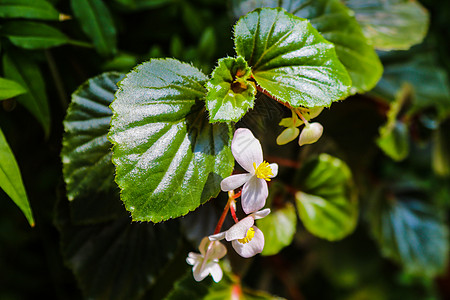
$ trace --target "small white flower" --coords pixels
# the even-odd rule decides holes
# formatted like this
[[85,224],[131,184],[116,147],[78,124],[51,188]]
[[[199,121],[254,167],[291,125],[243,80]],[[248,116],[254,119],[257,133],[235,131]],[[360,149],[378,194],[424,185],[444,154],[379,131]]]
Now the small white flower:
[[[316,117],[320,114],[324,107],[316,107],[318,108],[313,108],[299,112],[304,118],[305,122],[298,117],[297,113],[292,109],[292,118],[284,118],[280,121],[279,125],[287,128],[278,136],[276,141],[278,145],[283,145],[288,143],[292,141],[299,135],[300,131],[297,127],[302,126],[300,125],[305,124],[305,127],[300,135],[299,142],[300,147],[305,144],[311,144],[315,142],[319,139],[321,135],[323,130],[322,126],[318,123],[309,123],[308,121]],[[321,130],[319,135],[319,126]],[[313,124],[312,128],[309,127]]]
[[218,282],[222,279],[223,273],[218,263],[219,259],[225,256],[227,252],[226,248],[223,244],[218,241],[211,241],[206,237],[202,239],[199,248],[200,254],[192,252],[189,253],[186,261],[188,264],[193,265],[193,275],[195,280],[199,282],[206,278],[210,274],[215,282]]
[[255,138],[250,130],[245,128],[240,128],[235,131],[231,146],[232,153],[237,162],[249,173],[232,175],[221,181],[221,189],[224,191],[231,191],[243,185],[241,197],[241,202],[243,210],[247,214],[254,212],[264,207],[268,194],[267,182],[277,175],[278,171],[278,166],[276,163],[270,164],[264,161],[260,142]]
[[226,231],[213,235],[209,236],[210,241],[216,241],[224,239],[232,242],[232,246],[238,254],[245,258],[248,258],[262,252],[264,245],[264,236],[261,230],[254,226],[255,219],[262,219],[270,213],[270,209],[265,209],[251,214],[240,221],[231,227]]

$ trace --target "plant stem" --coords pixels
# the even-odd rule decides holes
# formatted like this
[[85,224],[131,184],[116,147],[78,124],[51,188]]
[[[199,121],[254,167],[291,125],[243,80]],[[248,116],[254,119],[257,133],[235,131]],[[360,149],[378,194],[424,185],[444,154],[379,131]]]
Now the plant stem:
[[54,80],[55,84],[63,110],[65,111],[67,109],[68,105],[68,101],[61,77],[58,69],[54,59],[52,55],[49,50],[45,50],[45,54],[49,67],[52,76]]
[[222,226],[229,209],[231,208],[232,215],[234,214],[233,218],[235,218],[235,209],[233,204],[231,203],[234,203],[236,198],[240,197],[241,193],[241,191],[235,194],[234,191],[229,191],[228,193],[229,197],[227,203],[219,220],[215,229],[214,234],[216,234],[220,232]]

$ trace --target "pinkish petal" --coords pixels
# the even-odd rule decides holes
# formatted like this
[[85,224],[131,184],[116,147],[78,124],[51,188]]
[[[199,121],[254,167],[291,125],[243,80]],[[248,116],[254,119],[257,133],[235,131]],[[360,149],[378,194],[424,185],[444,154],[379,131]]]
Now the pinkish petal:
[[243,209],[246,214],[252,213],[264,207],[266,200],[268,196],[268,191],[267,182],[263,179],[258,178],[254,175],[244,186],[242,190],[241,199],[241,204]]
[[244,173],[246,174],[242,174],[232,175],[228,177],[227,177],[221,181],[221,190],[224,191],[231,191],[236,189],[244,184],[251,178],[252,174],[248,173]]
[[272,211],[268,208],[261,210],[251,214],[255,220],[258,219],[260,219],[265,217]]
[[226,232],[226,239],[227,241],[231,241],[237,239],[241,239],[245,237],[249,228],[253,226],[254,222],[254,218],[252,216],[248,216],[243,219],[231,227]]
[[235,159],[239,164],[242,167],[248,172],[253,174],[255,170],[253,164],[254,162],[258,167],[263,161],[263,157],[262,148],[259,140],[255,138],[250,130],[245,128],[240,128],[235,131],[231,146],[232,153]]
[[[208,276],[209,272],[209,269],[205,268],[206,265],[201,263],[199,264],[194,265],[193,270],[193,275],[195,280],[199,282],[200,281],[201,281]],[[202,267],[203,265],[203,269]]]
[[209,267],[209,271],[213,279],[216,283],[220,281],[222,279],[223,275],[222,269],[221,269],[219,264],[215,262],[213,262]]
[[217,241],[213,241],[212,244],[211,248],[207,255],[207,259],[210,260],[216,259],[220,259],[226,255],[227,251],[226,247],[221,242]]
[[199,250],[202,255],[205,256],[207,249],[208,245],[209,247],[210,241],[207,237],[204,237],[201,241],[200,245],[199,246]]
[[253,256],[259,253],[261,253],[264,247],[264,236],[261,230],[259,230],[256,226],[252,226],[255,231],[254,236],[251,241],[245,244],[241,243],[237,240],[232,241],[232,245],[236,252],[241,256],[245,258],[248,258]]
[[268,166],[271,168],[273,175],[269,177],[272,178],[273,178],[277,176],[278,172],[278,165],[275,163],[273,163]]
[[217,241],[221,240],[225,238],[226,232],[222,232],[215,234],[208,237],[210,241]]

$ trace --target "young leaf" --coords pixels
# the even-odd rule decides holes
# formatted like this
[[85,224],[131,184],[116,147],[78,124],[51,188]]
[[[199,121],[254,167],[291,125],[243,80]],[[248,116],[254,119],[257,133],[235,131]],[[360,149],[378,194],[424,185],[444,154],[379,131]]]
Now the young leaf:
[[336,53],[342,63],[346,68],[352,80],[352,93],[368,91],[374,87],[382,75],[382,65],[371,43],[364,35],[358,23],[354,17],[353,12],[344,5],[338,0],[321,0],[311,1],[305,0],[295,1],[283,0],[279,1],[273,0],[266,0],[258,2],[248,0],[235,3],[235,13],[243,14],[257,7],[281,7],[292,13],[298,17],[310,20],[312,26],[327,40],[333,43],[336,48]]
[[345,68],[340,62],[336,55],[334,45],[325,40],[311,25],[308,21],[295,16],[280,8],[276,9],[263,8],[255,10],[240,19],[235,26],[235,44],[237,54],[245,58],[252,70],[254,78],[259,85],[273,96],[281,101],[286,102],[295,107],[302,106],[309,107],[330,106],[333,101],[341,100],[347,96],[351,85],[351,80]]
[[16,96],[23,94],[27,92],[20,84],[14,81],[3,78],[0,77],[0,100],[3,100],[15,97]]
[[[68,109],[64,122],[65,133],[63,137],[63,145],[61,153],[63,168],[64,179],[66,183],[66,191],[69,201],[80,202],[79,206],[83,205],[85,213],[77,210],[78,202],[72,206],[72,212],[81,213],[75,220],[106,219],[117,214],[114,209],[113,201],[117,187],[114,181],[114,166],[111,161],[111,144],[107,139],[112,113],[109,107],[114,98],[114,94],[117,89],[117,84],[125,75],[111,72],[102,74],[90,79],[78,88],[72,95],[72,101]],[[112,210],[106,210],[104,215],[92,215],[100,211],[94,207],[104,205]]]
[[351,233],[356,227],[358,216],[358,210],[357,199],[352,180],[352,175],[350,170],[344,162],[327,154],[321,154],[315,159],[311,160],[304,165],[300,171],[295,181],[300,188],[301,192],[296,193],[296,203],[299,216],[305,226],[310,232],[319,237],[332,241],[340,240]]
[[27,49],[46,49],[68,43],[69,40],[67,36],[57,29],[43,23],[28,21],[11,21],[2,25],[0,29],[1,34],[9,39],[15,46]]
[[3,133],[0,128],[0,187],[14,202],[22,211],[27,219],[30,225],[34,227],[34,221],[32,213],[20,172],[19,167],[16,161],[13,153],[9,146]]
[[251,78],[251,71],[246,62],[242,57],[233,58],[228,57],[219,60],[218,65],[214,70],[209,81],[206,84],[208,91],[206,98],[206,106],[209,112],[210,120],[211,123],[220,122],[228,122],[232,121],[236,122],[240,120],[250,108],[253,108],[256,91],[255,83],[247,80]]
[[111,106],[114,114],[112,120],[109,138],[113,144],[113,162],[116,166],[116,181],[121,189],[121,197],[134,220],[157,222],[184,215],[218,194],[221,180],[232,172],[234,161],[230,148],[232,136],[232,127],[226,124],[209,124],[202,100],[206,95],[205,83],[208,78],[193,66],[171,59],[153,59],[133,69],[121,82],[114,101]]
[[285,247],[289,245],[292,241],[296,231],[297,219],[295,208],[291,203],[286,203],[285,206],[279,209],[272,210],[268,216],[262,219],[257,220],[257,225],[264,234],[265,240],[265,245],[261,255],[274,255],[281,251]]
[[28,109],[42,125],[46,136],[49,136],[50,130],[50,115],[47,97],[43,77],[37,65],[24,54],[16,52],[14,53],[5,53],[3,57],[3,63],[4,73],[6,78],[14,80],[22,86],[26,88],[27,93],[17,97],[18,102],[20,103]]
[[25,18],[30,19],[53,20],[59,20],[60,15],[56,9],[48,2],[44,0],[0,0],[0,17],[5,18]]
[[362,28],[366,37],[370,39],[375,48],[382,50],[407,50],[413,45],[421,43],[427,33],[429,20],[428,12],[418,1],[412,0],[373,0],[369,1],[363,0],[344,0],[346,5],[355,12],[355,16]]
[[384,198],[380,198],[373,201],[374,205],[370,211],[370,222],[373,235],[380,246],[384,256],[391,258],[402,264],[406,271],[413,274],[421,276],[432,277],[446,269],[449,251],[448,238],[448,229],[437,209],[418,198],[413,191],[407,191],[400,194],[390,193]]
[[108,299],[112,300],[131,299],[140,299],[145,292],[154,284],[166,265],[172,260],[180,244],[181,237],[177,222],[168,222],[160,224],[131,223],[129,216],[123,216],[113,221],[87,226],[76,226],[71,221],[71,214],[68,201],[59,201],[57,206],[55,222],[61,237],[61,249],[65,262],[73,272],[86,299]]
[[78,20],[83,30],[87,36],[89,36],[98,52],[102,55],[107,56],[115,55],[117,51],[116,31],[112,17],[108,7],[104,4],[102,0],[71,0],[71,6],[75,16]]

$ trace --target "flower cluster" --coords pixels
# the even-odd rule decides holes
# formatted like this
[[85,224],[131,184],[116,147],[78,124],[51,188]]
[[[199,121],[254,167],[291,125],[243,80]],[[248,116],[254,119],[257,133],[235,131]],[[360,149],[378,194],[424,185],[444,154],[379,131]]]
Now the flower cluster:
[[[300,134],[299,141],[299,145],[302,146],[302,145],[315,143],[321,136],[323,132],[323,128],[321,124],[317,122],[311,123],[307,121],[314,118],[320,114],[324,107],[318,107],[320,108],[315,108],[301,112],[299,109],[292,110],[292,118],[284,118],[280,121],[279,125],[287,128],[278,136],[276,141],[278,145],[283,145],[288,143],[292,141]],[[302,125],[303,123],[305,126],[301,133],[298,127]]]
[[[217,283],[222,277],[222,271],[217,261],[226,254],[226,247],[219,241],[224,239],[232,244],[235,251],[244,258],[248,258],[262,252],[264,245],[264,236],[261,230],[254,225],[256,219],[264,218],[270,213],[270,209],[265,209],[261,210],[265,205],[266,200],[268,196],[268,189],[267,182],[277,175],[278,171],[278,164],[270,164],[263,160],[263,154],[261,144],[253,135],[249,129],[241,128],[235,131],[231,146],[231,150],[235,159],[239,164],[247,173],[232,175],[224,179],[221,183],[221,190],[229,192],[229,200],[223,216],[224,217],[229,208],[236,223],[225,231],[219,232],[223,221],[223,217],[219,222],[216,232],[212,235],[203,239],[199,247],[200,253],[201,254],[190,252],[186,261],[193,266],[194,279],[201,282],[209,273],[213,278]],[[240,194],[242,210],[248,215],[239,221],[235,213],[235,200]],[[233,191],[242,186],[242,191],[235,196]]]

